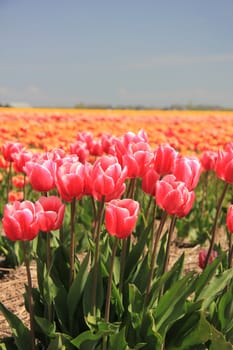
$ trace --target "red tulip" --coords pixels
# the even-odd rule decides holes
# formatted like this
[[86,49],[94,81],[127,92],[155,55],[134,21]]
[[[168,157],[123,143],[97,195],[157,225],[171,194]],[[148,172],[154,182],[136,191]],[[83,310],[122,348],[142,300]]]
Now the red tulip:
[[215,168],[216,161],[218,154],[217,152],[208,150],[203,152],[200,158],[200,161],[202,166],[205,171],[213,171]]
[[219,150],[217,159],[216,161],[215,170],[218,177],[228,183],[233,183],[233,152],[231,151],[226,152],[224,151],[220,151]]
[[180,156],[175,158],[173,174],[175,175],[177,181],[182,181],[186,184],[187,188],[191,191],[197,186],[200,176],[201,170],[201,165],[198,159],[199,158],[193,157],[184,156]]
[[92,189],[92,193],[95,199],[100,200],[104,197],[106,202],[111,201],[109,200],[120,198],[124,191],[126,186],[124,182],[126,178],[127,172],[127,168],[122,168],[118,161],[116,157],[112,156],[103,156],[97,160],[94,164],[91,173]]
[[77,141],[74,143],[70,144],[70,153],[72,154],[76,154],[78,157],[80,162],[83,163],[86,161],[89,155],[89,151],[85,142],[81,141]]
[[25,166],[23,168],[29,179],[29,181],[33,189],[40,192],[46,192],[51,190],[56,187],[55,186],[55,175],[56,163],[52,160],[51,159],[45,160],[41,158],[40,158],[26,162]]
[[170,215],[175,215],[178,217],[182,217],[188,214],[190,211],[194,202],[195,196],[194,191],[189,191],[187,187],[184,182],[176,181],[175,175],[166,175],[164,178],[156,183],[156,201],[158,205]]
[[107,204],[105,214],[105,223],[108,233],[122,239],[123,238],[127,238],[133,231],[135,227],[138,218],[139,208],[139,203],[131,199],[125,199],[121,200],[112,200]]
[[142,190],[146,193],[155,196],[156,192],[156,183],[159,179],[160,176],[159,175],[155,170],[153,167],[148,167],[147,171],[146,171],[142,177]]
[[233,233],[233,205],[229,205],[231,206],[229,207],[227,212],[226,221],[228,229],[232,235]]
[[67,202],[71,202],[73,198],[81,199],[84,194],[85,174],[85,169],[84,164],[81,163],[76,156],[68,157],[64,158],[62,165],[57,168],[56,177],[56,185],[59,193],[62,198]]
[[[203,249],[199,252],[198,263],[199,263],[199,267],[203,269],[205,268],[206,259],[208,251],[209,250]],[[208,263],[208,264],[212,263],[214,259],[218,256],[218,252],[213,250],[212,250]]]
[[47,196],[49,197],[42,196],[38,201],[41,206],[44,209],[38,215],[38,219],[40,230],[47,232],[52,230],[56,230],[61,227],[63,221],[65,210],[65,206],[60,199],[56,196]]
[[32,152],[29,151],[24,148],[18,152],[12,154],[13,164],[14,170],[17,172],[24,172],[23,168],[28,161],[32,159],[33,155]]
[[122,167],[126,166],[128,171],[127,176],[127,178],[142,177],[151,161],[153,157],[153,153],[150,150],[149,144],[144,142],[139,142],[137,143],[130,143],[127,150],[123,156],[122,157]]
[[35,204],[29,201],[24,201],[22,202],[16,201],[12,204],[7,204],[4,209],[4,215],[2,221],[4,231],[7,237],[11,240],[31,240],[36,237],[39,231],[38,215],[41,210],[41,206],[36,203]]
[[155,152],[154,159],[154,167],[156,171],[156,172],[160,174],[160,176],[166,175],[172,173],[174,168],[174,162],[178,154],[178,152],[172,147],[168,144],[161,144]]
[[23,147],[21,143],[13,142],[9,142],[11,141],[4,143],[2,146],[2,154],[5,160],[11,162],[13,161],[13,154],[21,151]]

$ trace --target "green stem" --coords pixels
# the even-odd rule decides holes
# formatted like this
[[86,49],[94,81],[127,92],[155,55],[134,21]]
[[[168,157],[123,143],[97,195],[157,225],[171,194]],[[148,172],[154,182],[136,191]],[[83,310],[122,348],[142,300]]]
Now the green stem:
[[154,272],[155,263],[156,257],[157,248],[160,237],[165,223],[166,222],[167,214],[165,211],[163,211],[159,226],[157,230],[155,240],[154,238],[154,243],[151,260],[151,265],[150,272],[147,284],[146,292],[145,297],[145,305],[147,305],[149,301],[149,295],[153,278]]
[[124,275],[125,269],[126,259],[128,243],[127,239],[124,239],[122,245],[122,251],[120,259],[120,275],[119,288],[120,294],[123,290]]
[[114,261],[116,254],[118,242],[119,239],[116,236],[115,238],[114,245],[113,245],[111,261],[109,274],[107,291],[106,298],[105,315],[105,321],[108,322],[109,320],[110,309],[110,305],[112,286],[112,281],[113,275]]
[[97,289],[98,271],[99,267],[99,263],[100,251],[99,253],[100,237],[101,227],[103,219],[104,207],[105,200],[104,196],[103,196],[100,202],[97,220],[95,230],[95,244],[96,242],[95,251],[94,261],[93,272],[94,273],[93,280],[92,299],[92,303],[93,315],[96,316],[96,307]]
[[75,214],[76,202],[76,198],[73,198],[72,202],[71,203],[71,225],[70,250],[70,287],[73,282],[75,274]]
[[171,241],[175,226],[177,217],[174,215],[173,214],[171,221],[168,235],[168,239],[166,248],[165,261],[164,260],[163,275],[167,270],[168,268],[169,258],[171,243]]
[[150,210],[151,205],[153,198],[154,200],[154,196],[151,195],[149,199],[147,207],[145,213],[145,218],[148,223],[148,221]]
[[207,255],[205,262],[205,267],[207,266],[213,249],[215,241],[216,232],[218,220],[219,218],[222,205],[225,195],[229,186],[229,183],[225,183],[225,185],[223,189],[223,191],[219,200],[217,207],[214,223],[211,236],[211,240]]
[[24,259],[26,268],[28,287],[28,298],[29,312],[30,322],[31,340],[31,344],[32,350],[35,350],[35,338],[34,319],[34,304],[32,294],[32,282],[30,268],[30,261],[27,250],[27,246],[26,241],[22,241],[21,240],[24,257]]
[[[117,247],[119,239],[116,236],[115,238],[114,245],[113,245],[111,261],[109,274],[107,290],[106,296],[105,313],[105,321],[108,322],[109,322],[110,309],[110,305],[112,288],[113,271],[114,265],[114,260],[116,255]],[[109,337],[105,336],[103,338],[103,350],[107,350],[107,342],[108,338]]]

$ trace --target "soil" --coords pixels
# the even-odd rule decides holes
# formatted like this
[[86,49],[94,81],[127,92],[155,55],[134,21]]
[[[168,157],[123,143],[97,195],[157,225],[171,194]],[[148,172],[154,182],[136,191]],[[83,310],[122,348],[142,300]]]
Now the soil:
[[[4,275],[0,280],[0,301],[10,310],[16,315],[28,326],[29,322],[29,318],[28,314],[25,310],[24,301],[25,284],[27,284],[26,269],[23,265],[13,269],[0,268],[0,273],[4,273]],[[200,250],[204,248],[199,245],[191,246],[185,241],[182,247],[175,238],[172,243],[169,261],[169,265],[172,266],[182,253],[185,252],[184,273],[193,270],[200,272],[202,271],[198,265],[198,255]],[[10,327],[0,311],[0,340],[11,336],[12,334]],[[226,235],[224,230],[219,230],[217,237],[217,243],[221,244],[222,249],[227,249]],[[36,267],[34,262],[32,262],[30,268],[31,268],[32,282],[33,286],[36,286],[37,282],[36,271]]]

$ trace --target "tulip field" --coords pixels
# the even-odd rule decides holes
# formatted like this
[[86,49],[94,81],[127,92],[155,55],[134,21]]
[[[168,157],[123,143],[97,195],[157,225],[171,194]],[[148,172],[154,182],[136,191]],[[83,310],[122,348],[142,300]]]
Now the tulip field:
[[[233,187],[233,111],[139,110],[90,109],[0,108],[0,182],[1,190],[0,213],[1,218],[0,253],[0,350],[137,350],[233,350]],[[23,312],[17,312],[11,304],[5,304],[7,293],[14,296],[14,290],[4,289],[4,282],[23,272],[24,284],[22,302]]]

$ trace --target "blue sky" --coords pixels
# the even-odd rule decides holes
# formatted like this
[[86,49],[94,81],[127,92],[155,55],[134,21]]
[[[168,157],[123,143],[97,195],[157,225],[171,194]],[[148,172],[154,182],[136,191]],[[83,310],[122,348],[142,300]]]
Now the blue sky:
[[233,0],[167,0],[161,1],[153,0],[91,0],[0,0],[0,103],[22,102],[35,106],[60,106],[71,107],[78,103],[124,105],[144,105],[148,107],[164,107],[175,103],[184,104],[206,104],[233,107]]

